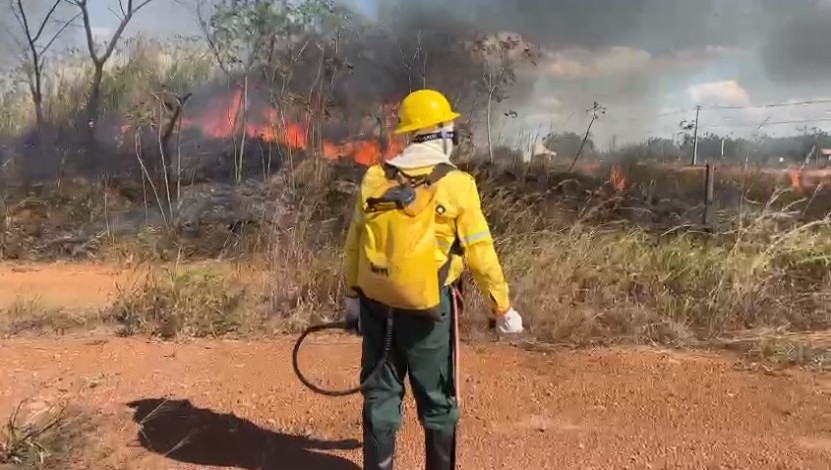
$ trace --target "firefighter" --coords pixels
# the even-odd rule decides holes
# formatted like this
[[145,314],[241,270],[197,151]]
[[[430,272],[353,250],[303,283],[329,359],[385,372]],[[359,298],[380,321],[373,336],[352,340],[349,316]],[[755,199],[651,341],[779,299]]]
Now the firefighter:
[[[409,375],[409,379],[416,402],[419,420],[425,431],[426,470],[449,470],[455,468],[456,430],[459,412],[455,396],[453,361],[453,314],[452,287],[458,280],[466,263],[491,306],[499,334],[515,334],[523,331],[521,315],[511,306],[508,288],[481,205],[475,180],[471,175],[454,167],[435,183],[436,211],[431,220],[435,228],[432,265],[417,267],[434,272],[443,266],[447,268],[439,279],[437,299],[439,315],[435,318],[398,312],[382,299],[367,296],[361,287],[362,269],[369,269],[360,260],[371,238],[365,236],[367,199],[373,190],[370,186],[384,179],[385,165],[373,165],[365,174],[345,244],[345,274],[348,291],[345,299],[347,321],[357,321],[362,338],[361,382],[375,369],[384,347],[387,315],[395,314],[391,349],[379,373],[363,388],[363,468],[369,470],[390,470],[394,468],[396,435],[400,425],[405,376]],[[413,176],[432,174],[436,167],[452,165],[449,158],[457,141],[453,123],[460,115],[453,111],[446,97],[434,90],[422,89],[407,95],[399,109],[400,122],[394,133],[410,135],[410,142],[401,154],[389,161],[387,168]],[[401,295],[390,295],[389,299],[399,299]]]

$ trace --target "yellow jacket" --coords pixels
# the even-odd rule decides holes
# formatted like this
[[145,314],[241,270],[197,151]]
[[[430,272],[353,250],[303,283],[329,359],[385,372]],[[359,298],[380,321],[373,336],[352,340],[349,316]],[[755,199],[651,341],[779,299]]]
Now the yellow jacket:
[[[455,170],[448,174],[436,184],[436,197],[445,210],[442,216],[437,215],[437,270],[446,260],[455,235],[458,235],[463,252],[463,258],[454,254],[446,284],[452,284],[461,276],[465,263],[469,266],[476,281],[497,314],[503,314],[510,309],[509,289],[504,277],[503,271],[494,248],[494,243],[485,217],[482,211],[477,187],[474,178],[466,172]],[[360,193],[357,198],[345,245],[345,275],[350,297],[356,295],[354,288],[357,282],[358,272],[359,246],[363,221],[363,204],[368,196],[367,180],[382,177],[384,171],[381,165],[373,165],[368,169],[361,186]],[[406,169],[407,174],[418,176],[431,173],[433,166],[414,169]]]

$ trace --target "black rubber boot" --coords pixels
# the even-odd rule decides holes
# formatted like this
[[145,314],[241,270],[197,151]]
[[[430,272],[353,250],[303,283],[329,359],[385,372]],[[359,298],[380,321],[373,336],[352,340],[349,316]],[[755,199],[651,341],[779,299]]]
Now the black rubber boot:
[[372,436],[368,429],[364,426],[363,439],[363,470],[394,470],[394,465],[395,449],[396,443],[394,435],[389,438],[380,440]]
[[441,433],[425,429],[425,451],[426,461],[425,470],[455,470],[456,466],[456,434],[455,429],[449,434]]

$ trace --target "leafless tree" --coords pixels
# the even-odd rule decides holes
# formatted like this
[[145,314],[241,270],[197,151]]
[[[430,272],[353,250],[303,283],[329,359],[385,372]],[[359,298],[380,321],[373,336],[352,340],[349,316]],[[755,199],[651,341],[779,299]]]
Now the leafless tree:
[[[56,12],[63,0],[54,0],[46,13],[38,23],[33,21],[26,9],[23,0],[10,0],[11,11],[25,36],[20,44],[24,50],[24,57],[25,63],[23,68],[27,81],[35,111],[37,129],[41,131],[44,120],[43,105],[43,75],[47,53],[62,33],[78,19],[79,14],[68,20],[63,21],[56,19]],[[47,25],[57,21],[60,25],[55,31],[47,33]],[[30,6],[30,2],[25,3]]]
[[87,45],[89,54],[94,67],[94,72],[86,109],[87,122],[90,129],[90,139],[94,138],[95,128],[97,123],[101,97],[101,87],[105,65],[112,55],[125,29],[136,13],[155,0],[119,0],[120,18],[119,24],[112,36],[105,46],[103,52],[98,50],[94,40],[88,5],[88,0],[63,0],[79,8],[85,31]]
[[527,61],[536,66],[536,60],[540,55],[539,51],[518,37],[511,35],[503,36],[496,35],[473,41],[471,50],[480,56],[482,61],[483,73],[477,85],[486,97],[486,121],[489,158],[492,164],[494,160],[492,130],[492,110],[494,102],[499,103],[507,98],[507,89],[516,82],[516,69],[520,63]]
[[596,101],[595,101],[590,109],[586,110],[586,112],[591,114],[591,118],[579,148],[573,160],[567,170],[570,173],[574,166],[577,162],[588,139],[589,139],[592,126],[601,116],[606,114],[607,109]]

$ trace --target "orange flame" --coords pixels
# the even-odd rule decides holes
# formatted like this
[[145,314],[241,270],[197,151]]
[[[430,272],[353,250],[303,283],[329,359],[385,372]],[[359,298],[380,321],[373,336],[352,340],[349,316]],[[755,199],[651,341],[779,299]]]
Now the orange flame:
[[629,184],[620,166],[616,164],[611,168],[609,179],[610,182],[615,191],[622,192],[627,191]]
[[[338,142],[323,140],[320,147],[323,157],[330,159],[336,159],[340,157],[349,157],[363,165],[370,165],[379,161],[389,159],[399,154],[403,149],[405,144],[403,140],[391,132],[395,122],[394,105],[384,105],[383,109],[385,117],[384,136],[387,145],[383,149],[379,138],[368,138]],[[263,141],[281,143],[295,149],[309,149],[309,117],[303,122],[283,122],[277,109],[268,107],[265,111],[259,112],[249,109],[246,113],[245,135],[250,138],[258,138]],[[229,138],[235,134],[235,123],[241,120],[243,104],[243,91],[238,89],[229,97],[221,97],[216,99],[207,107],[207,111],[193,118],[185,118],[182,122],[184,128],[199,128],[205,136],[215,138]]]
[[805,187],[802,182],[803,172],[802,170],[789,170],[788,175],[792,189],[800,194],[804,194],[807,192]]
[[826,191],[831,185],[831,168],[826,169],[818,168],[812,168],[810,169],[791,169],[786,172],[788,176],[793,190],[799,194],[806,195],[815,192]]

